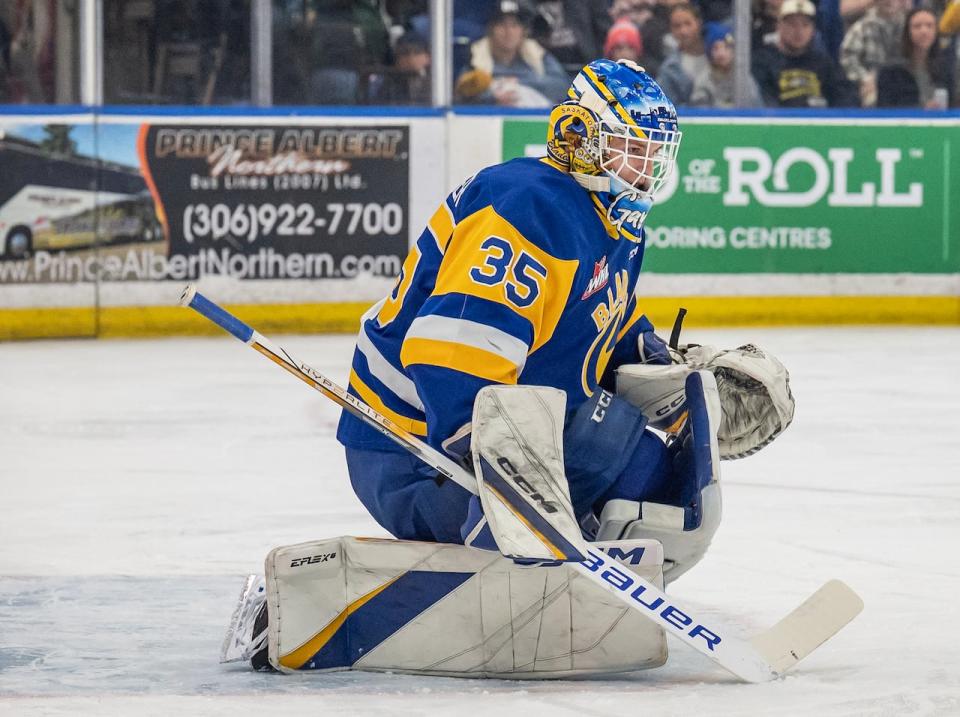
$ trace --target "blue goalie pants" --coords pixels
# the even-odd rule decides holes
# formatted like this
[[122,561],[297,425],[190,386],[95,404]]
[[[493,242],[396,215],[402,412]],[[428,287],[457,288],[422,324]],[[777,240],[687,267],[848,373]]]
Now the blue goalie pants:
[[346,447],[346,458],[352,486],[359,499],[378,523],[392,535],[400,539],[462,544],[461,525],[466,521],[471,493],[452,481],[439,479],[437,472],[418,458],[409,453]]

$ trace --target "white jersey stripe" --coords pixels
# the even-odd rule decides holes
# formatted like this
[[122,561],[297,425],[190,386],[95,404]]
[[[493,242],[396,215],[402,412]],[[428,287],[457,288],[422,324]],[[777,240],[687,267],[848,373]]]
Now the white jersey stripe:
[[528,347],[523,341],[494,327],[468,320],[432,315],[416,318],[411,324],[406,334],[406,338],[418,338],[462,344],[495,354],[507,360],[517,367],[518,376],[522,370],[527,357]]
[[375,346],[366,333],[364,322],[358,335],[357,348],[364,355],[371,374],[397,396],[413,407],[422,412],[424,408],[413,381],[403,373],[388,362]]

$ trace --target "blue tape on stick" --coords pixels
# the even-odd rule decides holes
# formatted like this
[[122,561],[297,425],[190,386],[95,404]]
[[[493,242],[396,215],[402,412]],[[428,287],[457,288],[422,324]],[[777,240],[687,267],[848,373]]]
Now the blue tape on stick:
[[196,293],[188,305],[203,315],[237,338],[246,343],[250,340],[254,332],[252,328],[234,316],[199,293]]

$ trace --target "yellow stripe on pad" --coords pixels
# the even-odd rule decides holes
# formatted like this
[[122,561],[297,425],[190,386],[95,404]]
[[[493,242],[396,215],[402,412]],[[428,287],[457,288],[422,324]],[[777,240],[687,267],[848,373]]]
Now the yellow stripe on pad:
[[342,626],[349,616],[357,611],[365,604],[381,593],[401,577],[403,573],[351,603],[331,621],[328,625],[298,648],[280,657],[279,662],[282,666],[291,669],[299,669],[323,648]]
[[411,365],[418,364],[442,367],[503,384],[517,384],[517,366],[507,359],[497,354],[464,344],[420,338],[407,338],[403,343],[400,356],[401,362],[405,368]]
[[499,492],[488,483],[485,483],[485,489],[495,496],[511,513],[527,527],[558,560],[567,560],[568,556],[550,541],[540,532],[522,515],[513,508],[500,492]]

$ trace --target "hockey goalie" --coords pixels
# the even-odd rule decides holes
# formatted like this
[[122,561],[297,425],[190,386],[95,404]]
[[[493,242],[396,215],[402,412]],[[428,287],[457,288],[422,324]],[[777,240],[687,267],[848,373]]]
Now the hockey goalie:
[[[644,250],[644,223],[657,193],[673,172],[681,137],[675,108],[654,80],[634,63],[599,60],[585,66],[549,119],[546,157],[517,159],[480,171],[445,198],[412,248],[391,293],[364,314],[352,363],[348,392],[387,420],[395,433],[416,437],[473,473],[475,492],[446,476],[347,410],[338,428],[354,492],[392,539],[342,537],[277,548],[266,559],[265,576],[248,578],[224,646],[223,660],[250,660],[255,668],[281,671],[358,669],[473,677],[559,677],[629,671],[660,666],[668,656],[664,628],[571,569],[571,534],[606,554],[604,580],[624,586],[642,580],[661,589],[697,564],[706,552],[721,516],[720,460],[747,456],[772,442],[791,422],[794,405],[785,368],[775,357],[751,344],[732,350],[664,342],[644,314],[638,283]],[[634,590],[640,606],[656,610],[660,603]],[[506,494],[524,493],[523,511]],[[700,638],[719,640],[703,627]]]

